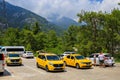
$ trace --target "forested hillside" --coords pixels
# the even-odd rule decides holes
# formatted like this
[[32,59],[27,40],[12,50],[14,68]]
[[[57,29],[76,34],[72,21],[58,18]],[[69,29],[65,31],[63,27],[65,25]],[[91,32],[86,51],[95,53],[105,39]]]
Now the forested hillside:
[[63,35],[59,36],[57,36],[55,31],[54,30],[50,30],[47,32],[42,31],[39,26],[38,23],[35,23],[31,28],[27,26],[20,30],[17,28],[8,28],[5,32],[1,31],[0,40],[0,45],[8,45],[6,46],[12,45],[10,46],[17,45],[24,45],[26,48],[26,50],[31,50],[35,51],[40,50],[44,50],[49,52],[53,52],[58,54],[63,52],[64,51],[69,50],[73,50],[73,48],[76,48],[78,53],[82,54],[86,56],[87,56],[92,53],[96,52],[100,52],[100,51],[112,53],[112,54],[120,52],[118,50],[120,47],[120,10],[116,9],[115,9],[110,13],[96,12],[84,12],[84,15],[83,12],[78,14],[79,20],[79,22],[83,21],[87,24],[86,25],[80,26],[70,26],[69,29],[64,32]]

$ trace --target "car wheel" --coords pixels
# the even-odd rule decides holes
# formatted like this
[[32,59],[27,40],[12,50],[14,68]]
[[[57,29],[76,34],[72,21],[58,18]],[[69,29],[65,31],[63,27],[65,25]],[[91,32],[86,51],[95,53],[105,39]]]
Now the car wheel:
[[78,70],[80,67],[80,66],[77,62],[76,67]]
[[112,64],[112,68],[114,65],[115,64]]
[[19,66],[22,66],[22,64],[19,64]]
[[37,68],[40,68],[39,64],[37,62],[36,64]]
[[4,73],[5,72],[0,72],[0,75],[3,75]]
[[49,69],[47,65],[46,68],[45,68],[48,73],[49,71]]
[[6,62],[7,66],[9,66],[8,62],[7,64]]
[[67,66],[67,64],[64,60],[64,65]]

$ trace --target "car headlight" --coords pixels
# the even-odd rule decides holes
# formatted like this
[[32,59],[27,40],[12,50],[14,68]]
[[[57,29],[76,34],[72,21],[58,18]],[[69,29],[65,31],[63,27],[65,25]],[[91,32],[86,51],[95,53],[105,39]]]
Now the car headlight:
[[8,57],[7,61],[11,61]]
[[51,62],[48,63],[51,65],[53,65],[53,63]]
[[21,57],[19,60],[22,61]]

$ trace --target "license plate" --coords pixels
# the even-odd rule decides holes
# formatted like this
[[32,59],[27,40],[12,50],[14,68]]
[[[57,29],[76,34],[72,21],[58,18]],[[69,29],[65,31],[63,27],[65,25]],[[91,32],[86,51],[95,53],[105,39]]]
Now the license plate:
[[56,69],[60,69],[62,67],[56,67]]

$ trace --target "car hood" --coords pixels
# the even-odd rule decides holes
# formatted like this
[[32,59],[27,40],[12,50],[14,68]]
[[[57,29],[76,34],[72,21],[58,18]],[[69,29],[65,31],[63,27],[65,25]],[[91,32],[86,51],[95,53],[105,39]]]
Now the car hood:
[[62,60],[58,60],[56,61],[48,61],[49,63],[56,64],[63,64],[63,61]]

